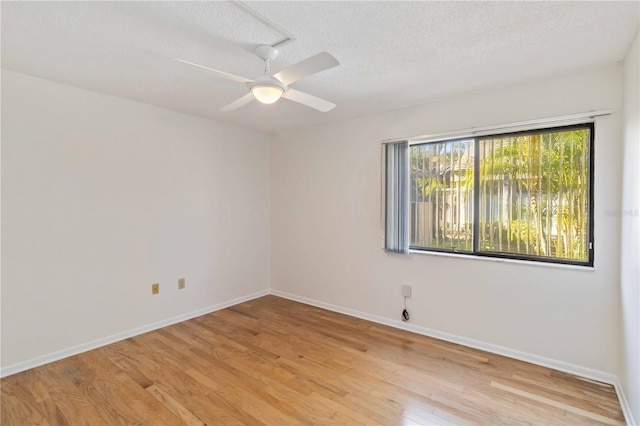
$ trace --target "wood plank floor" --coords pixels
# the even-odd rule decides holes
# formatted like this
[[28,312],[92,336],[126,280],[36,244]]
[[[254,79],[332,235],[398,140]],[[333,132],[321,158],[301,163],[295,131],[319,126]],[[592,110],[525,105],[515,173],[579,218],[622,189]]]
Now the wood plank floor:
[[542,367],[387,327],[272,296],[267,296],[5,378],[1,382],[1,425],[64,424],[114,425],[118,424],[179,425],[249,424],[254,425],[333,424],[381,424],[388,425],[435,424],[624,424],[620,406],[613,387]]

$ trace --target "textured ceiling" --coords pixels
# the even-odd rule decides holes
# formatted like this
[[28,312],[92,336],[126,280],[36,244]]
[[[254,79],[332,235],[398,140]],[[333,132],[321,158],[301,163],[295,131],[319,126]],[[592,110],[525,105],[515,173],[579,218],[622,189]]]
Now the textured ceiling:
[[320,124],[345,118],[416,105],[448,94],[497,86],[611,64],[622,60],[639,25],[639,2],[250,2],[244,3],[294,35],[297,40],[283,45],[271,70],[276,71],[321,51],[329,51],[342,65],[291,85],[337,104],[335,109],[325,114],[285,100],[266,106],[254,102],[234,112],[218,112],[219,108],[247,93],[245,85],[220,79],[203,70],[171,60],[180,58],[243,76],[256,77],[262,73],[263,63],[251,52],[255,45],[276,43],[284,36],[231,2],[2,2],[2,67],[64,83],[270,133],[290,128]]

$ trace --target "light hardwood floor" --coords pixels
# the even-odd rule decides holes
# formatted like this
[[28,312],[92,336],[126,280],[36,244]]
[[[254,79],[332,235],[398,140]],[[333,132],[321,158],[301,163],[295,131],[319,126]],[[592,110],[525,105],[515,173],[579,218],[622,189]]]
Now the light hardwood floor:
[[323,424],[623,424],[623,416],[614,389],[610,386],[523,362],[387,327],[272,296],[268,296],[1,379],[1,425],[62,424],[116,425],[120,424],[179,425],[254,424],[258,425]]

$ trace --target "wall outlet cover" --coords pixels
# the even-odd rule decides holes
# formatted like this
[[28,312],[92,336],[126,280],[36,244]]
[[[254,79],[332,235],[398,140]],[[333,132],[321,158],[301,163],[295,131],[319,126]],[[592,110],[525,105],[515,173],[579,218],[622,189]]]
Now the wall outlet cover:
[[409,298],[410,298],[412,293],[412,289],[411,285],[402,285],[402,292],[404,297]]

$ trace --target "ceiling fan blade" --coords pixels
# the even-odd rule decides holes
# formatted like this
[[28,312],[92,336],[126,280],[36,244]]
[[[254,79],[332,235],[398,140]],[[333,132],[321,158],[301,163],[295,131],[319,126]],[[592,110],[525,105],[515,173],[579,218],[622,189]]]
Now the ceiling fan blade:
[[275,74],[274,77],[286,85],[288,85],[305,77],[314,74],[337,66],[340,64],[338,60],[330,54],[326,52],[322,52],[295,64]]
[[289,88],[282,96],[282,97],[290,100],[307,106],[313,108],[322,112],[327,112],[333,109],[336,105],[330,102],[304,92]]
[[254,98],[253,94],[250,92],[228,105],[220,109],[220,111],[232,111],[237,109],[252,101]]
[[219,77],[230,80],[242,83],[249,83],[254,82],[254,80],[247,78],[228,73],[201,65],[184,60],[175,58],[175,60],[183,63],[213,72],[215,74]]

